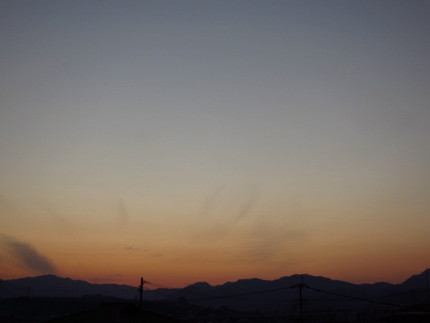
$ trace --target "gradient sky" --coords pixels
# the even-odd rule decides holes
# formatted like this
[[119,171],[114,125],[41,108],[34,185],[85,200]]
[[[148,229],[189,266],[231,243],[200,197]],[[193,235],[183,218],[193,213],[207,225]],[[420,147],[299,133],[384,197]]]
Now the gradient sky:
[[355,282],[400,281],[430,266],[430,1],[256,1],[250,0],[58,1],[1,0],[0,9],[0,277],[6,279],[50,273],[95,282],[138,284],[140,276],[166,286],[179,286],[204,280],[214,284],[250,277],[272,279],[301,272]]

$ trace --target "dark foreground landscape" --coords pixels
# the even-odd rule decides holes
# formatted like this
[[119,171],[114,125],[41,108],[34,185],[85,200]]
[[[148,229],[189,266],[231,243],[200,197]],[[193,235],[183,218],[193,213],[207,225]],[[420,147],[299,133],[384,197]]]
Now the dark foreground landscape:
[[430,322],[430,306],[429,279],[430,269],[413,276],[400,284],[381,283],[367,284],[356,284],[308,275],[293,275],[270,281],[258,279],[246,279],[215,286],[202,282],[193,284],[182,289],[168,289],[144,290],[142,303],[139,302],[139,290],[133,286],[109,284],[95,284],[51,275],[10,280],[0,280],[0,322],[146,322],[306,322]]

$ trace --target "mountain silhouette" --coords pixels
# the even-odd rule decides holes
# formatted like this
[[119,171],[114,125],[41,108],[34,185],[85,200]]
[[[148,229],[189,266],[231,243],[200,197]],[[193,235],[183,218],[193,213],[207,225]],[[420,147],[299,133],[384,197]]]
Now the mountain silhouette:
[[403,282],[402,285],[404,288],[411,289],[419,289],[424,287],[422,286],[426,286],[429,282],[430,284],[430,269],[426,269],[422,273],[415,275],[412,276]]
[[138,289],[127,285],[109,284],[93,284],[85,281],[59,277],[54,275],[42,275],[44,276],[31,277],[9,280],[0,280],[0,297],[6,298],[19,297],[79,297],[91,295],[99,295],[130,299],[135,298]]
[[[306,299],[315,309],[333,302],[350,306],[354,303],[359,306],[366,300],[373,300],[382,304],[403,304],[407,305],[425,303],[427,299],[427,281],[427,270],[412,276],[400,284],[381,282],[370,284],[357,284],[318,276],[306,275],[295,275],[282,277],[276,280],[248,279],[241,279],[235,282],[228,282],[214,287],[206,282],[199,282],[180,289],[172,289],[164,288],[144,291],[144,300],[176,300],[181,299],[187,302],[213,307],[227,306],[241,310],[258,309],[267,309],[271,310],[285,308],[286,301],[297,305],[298,293],[298,284],[303,284],[303,294]],[[113,284],[93,284],[85,281],[59,277],[54,275],[46,275],[9,280],[0,280],[0,298],[29,297],[81,297],[91,295],[99,295],[127,299],[137,299],[138,295],[137,287]]]

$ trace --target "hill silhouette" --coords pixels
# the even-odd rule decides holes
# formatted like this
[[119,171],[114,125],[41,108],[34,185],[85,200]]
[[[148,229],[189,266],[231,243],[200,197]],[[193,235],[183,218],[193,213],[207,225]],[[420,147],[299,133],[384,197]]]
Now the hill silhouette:
[[[426,270],[419,274],[413,275],[402,283],[396,284],[381,282],[370,284],[357,284],[318,276],[306,275],[299,275],[285,276],[275,280],[249,279],[241,279],[235,282],[228,282],[214,287],[206,282],[199,282],[180,289],[174,289],[162,288],[144,291],[144,300],[182,300],[205,306],[219,307],[224,305],[242,310],[257,309],[280,309],[285,308],[285,302],[297,303],[298,295],[297,284],[305,284],[304,297],[317,308],[321,304],[327,304],[331,302],[352,304],[353,299],[359,304],[361,298],[387,304],[402,304],[425,303],[427,299],[427,279]],[[40,276],[0,281],[0,298],[27,297],[80,297],[92,295],[100,295],[125,299],[137,299],[138,292],[136,287],[126,285],[108,284],[93,284],[85,281],[59,277],[54,275]]]
[[108,284],[93,284],[85,281],[59,277],[54,275],[42,275],[44,276],[31,277],[9,280],[4,280],[0,281],[0,297],[6,298],[19,297],[79,297],[91,295],[99,295],[115,297],[119,298],[132,299],[135,297],[137,289],[128,285]]

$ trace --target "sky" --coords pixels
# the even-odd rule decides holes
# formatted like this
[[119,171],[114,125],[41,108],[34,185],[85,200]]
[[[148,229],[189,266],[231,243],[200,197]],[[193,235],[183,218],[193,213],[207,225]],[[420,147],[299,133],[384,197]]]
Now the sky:
[[1,0],[0,11],[0,279],[51,274],[102,283],[139,284],[140,277],[166,287],[181,287],[200,280],[218,284],[243,278],[273,279],[302,272],[359,283],[381,281],[400,282],[430,266],[430,41],[430,1],[335,1],[174,0],[134,1]]

